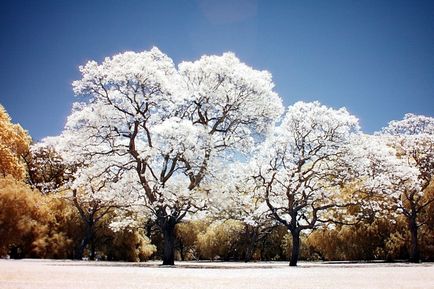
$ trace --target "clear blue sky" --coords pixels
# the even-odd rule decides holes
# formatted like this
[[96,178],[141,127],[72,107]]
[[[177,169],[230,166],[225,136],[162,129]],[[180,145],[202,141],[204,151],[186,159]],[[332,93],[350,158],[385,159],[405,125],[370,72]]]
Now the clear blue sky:
[[45,136],[60,134],[74,99],[70,83],[80,77],[78,67],[90,59],[101,60],[105,57],[128,50],[141,51],[157,46],[177,63],[183,60],[194,60],[204,54],[219,54],[232,50],[243,61],[257,69],[268,69],[273,75],[277,91],[283,98],[286,106],[298,100],[316,100],[333,107],[345,106],[361,120],[362,128],[369,133],[378,130],[390,120],[399,119],[407,112],[429,115],[434,115],[434,1],[412,0],[309,1],[201,0],[146,1],[138,0],[63,1],[1,0],[0,8],[0,103],[6,107],[14,122],[19,122],[37,140]]

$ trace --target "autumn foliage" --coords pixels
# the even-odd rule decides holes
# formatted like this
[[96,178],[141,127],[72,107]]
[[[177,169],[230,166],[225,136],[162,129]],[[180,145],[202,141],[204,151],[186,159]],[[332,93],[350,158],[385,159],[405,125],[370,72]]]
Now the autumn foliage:
[[10,253],[12,257],[34,257],[57,258],[64,258],[68,257],[68,251],[72,244],[72,240],[68,233],[75,233],[69,231],[67,225],[74,212],[59,200],[44,196],[38,191],[32,189],[26,184],[9,176],[0,179],[0,202],[2,206],[0,214],[0,254],[4,256]]
[[16,179],[23,180],[26,175],[26,167],[23,158],[28,152],[31,140],[26,131],[18,124],[13,124],[10,117],[2,105],[0,103],[0,175],[4,177],[10,175]]

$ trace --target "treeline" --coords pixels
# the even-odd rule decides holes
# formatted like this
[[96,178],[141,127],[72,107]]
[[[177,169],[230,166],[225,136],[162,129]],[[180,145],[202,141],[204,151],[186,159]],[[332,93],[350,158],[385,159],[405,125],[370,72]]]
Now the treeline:
[[[8,176],[0,179],[0,199],[2,206],[0,214],[0,253],[2,257],[19,258],[76,258],[85,237],[86,226],[77,209],[69,199],[49,194],[43,194],[23,182]],[[176,260],[215,260],[232,261],[289,260],[291,252],[291,236],[283,225],[278,225],[266,228],[258,228],[237,220],[214,220],[209,218],[179,223],[176,227]],[[301,236],[301,260],[406,260],[409,256],[409,242],[410,238],[404,218],[394,219],[385,217],[365,221],[352,225],[340,225],[319,228]],[[110,223],[114,217],[113,213],[108,213],[96,226],[92,239],[80,257],[103,260],[143,261],[150,259],[161,259],[163,248],[162,236],[155,223],[150,220],[141,228],[128,228],[114,232],[110,227]],[[434,205],[431,205],[423,217],[427,219],[426,225],[421,228],[420,241],[421,256],[424,261],[434,261]]]
[[[84,258],[106,260],[143,261],[150,259],[161,259],[163,254],[163,236],[155,221],[148,219],[128,225],[121,229],[113,230],[111,223],[116,219],[120,209],[115,206],[101,204],[101,200],[85,200],[73,195],[68,191],[62,192],[58,190],[67,180],[69,172],[59,155],[52,151],[44,149],[30,150],[31,139],[19,125],[12,124],[4,108],[0,107],[1,132],[0,225],[0,253],[1,257],[20,258],[57,258],[80,259]],[[261,226],[249,224],[245,222],[220,215],[216,215],[198,220],[182,222],[176,225],[175,256],[177,260],[234,260],[247,261],[270,260],[288,260],[291,254],[292,240],[291,235],[285,226],[268,222]],[[336,224],[328,224],[302,234],[300,260],[404,260],[409,258],[410,237],[405,218],[385,214],[368,217],[350,225]],[[419,242],[422,261],[434,261],[434,201],[424,210],[419,218],[424,225],[419,229]],[[432,185],[426,191],[426,198],[433,198],[434,190]]]
[[365,134],[360,130],[359,121],[344,108],[333,109],[316,102],[297,102],[284,109],[269,72],[256,70],[243,63],[232,53],[202,57],[195,61],[176,64],[156,47],[144,52],[127,52],[106,58],[102,63],[91,61],[80,67],[82,79],[73,82],[74,93],[83,96],[82,102],[75,102],[62,134],[31,144],[31,138],[21,126],[12,123],[4,108],[0,106],[0,255],[13,258],[30,257],[143,261],[152,258],[163,260],[163,265],[173,265],[176,259],[245,260],[281,260],[290,258],[289,266],[296,266],[299,259],[320,260],[388,260],[407,259],[413,262],[433,259],[434,213],[434,118],[407,113],[402,120],[391,122],[375,134]]
[[[80,209],[92,213],[91,204],[83,204],[83,208],[67,193],[53,193],[48,190],[60,187],[66,180],[67,170],[55,152],[30,151],[30,138],[21,127],[12,124],[5,110],[1,108],[2,156],[0,186],[0,253],[1,257],[20,258],[40,258],[79,259],[84,258],[106,260],[143,261],[150,259],[161,259],[163,252],[163,237],[155,222],[150,219],[142,221],[140,226],[127,226],[121,230],[113,230],[110,225],[116,217],[116,208],[102,207],[106,211],[100,219],[87,219],[80,215]],[[176,225],[176,260],[231,260],[248,261],[271,260],[288,260],[291,254],[292,238],[285,226],[267,223],[263,226],[255,226],[242,221],[220,216],[215,216],[192,221],[186,221]],[[320,227],[301,236],[301,260],[404,260],[409,258],[409,250],[410,238],[405,217],[394,218],[387,214],[379,217],[366,218],[352,225],[334,224]],[[431,203],[419,218],[425,222],[420,231],[419,238],[422,260],[429,261],[434,260],[434,203]],[[432,198],[434,190],[431,185],[426,192],[427,198]],[[50,184],[51,188],[32,185],[38,183]],[[5,144],[5,140],[13,141],[17,145]],[[89,234],[89,222],[95,222]]]
[[[268,228],[265,234],[253,242],[252,232],[258,229],[240,221],[232,220],[201,220],[178,224],[176,231],[177,238],[176,255],[178,260],[213,260],[232,261],[289,260],[291,255],[292,243],[291,235],[284,226],[280,225]],[[410,239],[404,218],[394,221],[383,217],[372,222],[367,221],[349,226],[339,225],[333,228],[319,228],[312,232],[301,236],[301,260],[324,261],[387,260],[385,261],[406,260],[410,257],[408,245]],[[431,224],[422,229],[420,241],[421,254],[424,261],[430,261],[434,260],[433,224],[431,219]],[[427,217],[432,218],[434,207],[431,207]],[[158,245],[160,241],[157,235],[151,238]]]

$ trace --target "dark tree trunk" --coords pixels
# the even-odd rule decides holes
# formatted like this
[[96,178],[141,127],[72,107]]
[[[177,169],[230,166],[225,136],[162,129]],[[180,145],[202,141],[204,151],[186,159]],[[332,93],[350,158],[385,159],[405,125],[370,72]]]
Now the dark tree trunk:
[[420,260],[420,256],[418,240],[418,227],[417,223],[416,216],[415,214],[412,214],[408,220],[408,224],[410,232],[411,237],[410,252],[410,262],[414,263],[418,263]]
[[78,260],[82,260],[84,253],[84,251],[88,243],[88,240],[84,237],[81,242],[79,246],[76,251],[74,258],[74,259]]
[[[84,251],[89,244],[90,243],[91,243],[93,236],[93,224],[90,224],[86,223],[86,230],[83,238],[78,248],[74,257],[74,259],[80,260],[83,258],[84,252]],[[90,255],[91,258],[94,257],[94,248],[92,248],[91,257]]]
[[246,263],[251,261],[253,256],[254,250],[254,245],[252,244],[250,244],[246,249],[245,257],[244,260]]
[[11,259],[19,259],[23,258],[23,256],[22,252],[20,248],[16,246],[12,246],[10,249],[9,254]]
[[164,240],[163,257],[163,265],[174,265],[175,253],[175,226],[174,222],[164,222],[162,228]]
[[244,261],[246,262],[250,262],[252,260],[253,254],[254,254],[258,237],[257,228],[252,227],[251,229],[252,231],[249,230],[249,227],[246,228],[247,245],[245,253]]
[[299,232],[296,230],[292,231],[291,230],[292,238],[292,250],[291,255],[290,262],[289,266],[297,266],[298,258],[299,258],[300,246],[300,232]]
[[94,235],[92,234],[90,241],[90,254],[89,259],[93,261],[94,261],[96,256],[95,239]]

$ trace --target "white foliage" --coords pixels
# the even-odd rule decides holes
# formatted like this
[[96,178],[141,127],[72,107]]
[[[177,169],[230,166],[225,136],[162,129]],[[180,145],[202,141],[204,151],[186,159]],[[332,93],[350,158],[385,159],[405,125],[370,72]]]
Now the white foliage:
[[[434,176],[434,118],[420,115],[410,114],[406,114],[403,120],[395,121],[391,121],[378,135],[383,137],[386,141],[388,145],[396,149],[396,156],[403,165],[391,175],[398,173],[397,179],[398,185],[395,185],[395,194],[391,194],[392,200],[405,215],[410,216],[421,209],[432,200],[423,200],[424,191],[432,181]],[[403,172],[408,174],[411,172],[412,176],[407,178],[402,176]]]
[[[213,175],[210,169],[226,162],[235,155],[251,151],[252,147],[275,122],[282,112],[281,98],[274,92],[270,72],[255,70],[239,61],[233,53],[226,53],[221,56],[204,56],[198,61],[181,63],[178,69],[169,57],[156,48],[150,50],[138,53],[127,52],[107,58],[101,63],[90,61],[80,68],[83,77],[73,83],[74,92],[87,98],[88,102],[76,103],[62,134],[62,150],[66,159],[71,162],[80,164],[73,186],[83,187],[98,181],[109,180],[99,194],[102,199],[110,195],[123,197],[131,202],[142,202],[156,215],[177,218],[206,207],[207,198],[212,198],[210,186]],[[110,180],[117,180],[109,184]]]
[[390,122],[387,127],[383,128],[382,132],[385,134],[394,135],[406,136],[411,135],[420,135],[425,134],[430,135],[434,135],[434,118],[421,115],[417,115],[409,113],[404,116],[403,120],[394,120]]
[[346,178],[346,164],[342,161],[347,153],[347,147],[352,136],[359,133],[358,120],[344,109],[335,110],[324,106],[316,102],[310,103],[298,102],[289,107],[281,125],[276,127],[266,140],[264,144],[259,147],[258,152],[250,164],[256,172],[255,178],[264,198],[268,200],[269,206],[273,207],[277,216],[289,224],[293,222],[297,226],[314,226],[319,213],[323,212],[322,206],[332,206],[341,203],[338,197],[338,184]]
[[184,62],[179,65],[179,70],[188,87],[189,101],[199,105],[189,107],[198,113],[192,114],[192,122],[206,124],[211,131],[221,132],[213,135],[214,146],[235,146],[239,149],[248,148],[254,143],[254,132],[265,132],[282,113],[282,102],[279,96],[273,91],[274,85],[269,72],[255,70],[243,63],[232,53],[226,53],[221,56],[203,56],[200,60],[193,62]]

